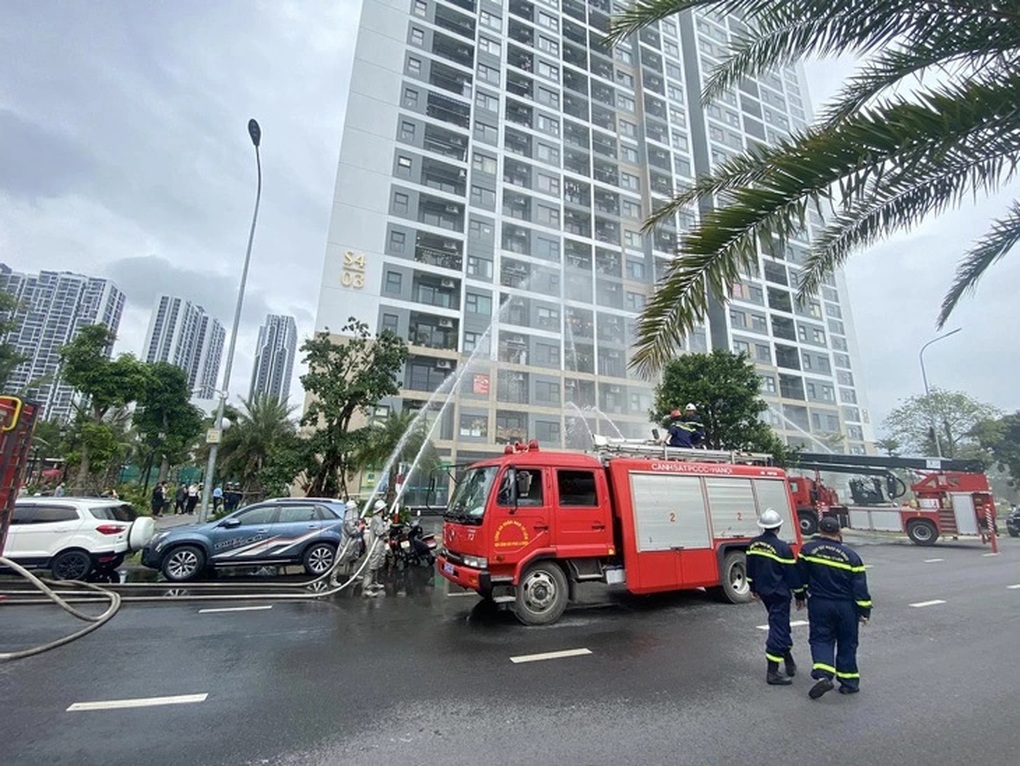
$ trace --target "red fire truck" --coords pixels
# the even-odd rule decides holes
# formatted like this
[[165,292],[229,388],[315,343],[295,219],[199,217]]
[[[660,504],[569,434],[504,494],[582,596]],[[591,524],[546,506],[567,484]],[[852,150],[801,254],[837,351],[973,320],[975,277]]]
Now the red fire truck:
[[[843,527],[856,530],[905,532],[913,543],[924,546],[933,545],[940,537],[979,536],[983,542],[993,537],[996,513],[993,496],[987,479],[977,462],[934,458],[837,455],[802,453],[798,459],[798,474],[813,470],[814,476],[792,475],[788,477],[803,535],[815,534],[819,517],[830,516],[837,518]],[[822,472],[856,475],[849,483],[853,504],[842,504],[835,491],[821,481]],[[915,478],[909,486],[893,473],[893,469],[912,472]],[[914,504],[901,504],[896,501],[909,491],[913,496]]]
[[28,454],[37,413],[37,405],[11,396],[0,396],[0,551],[3,551],[15,501],[19,493],[27,464]]
[[598,582],[639,595],[704,587],[735,603],[751,600],[746,575],[745,551],[750,538],[760,533],[755,521],[766,508],[774,508],[786,521],[784,531],[801,543],[785,472],[771,465],[770,456],[703,450],[684,450],[624,440],[610,441],[597,436],[595,454],[542,451],[537,442],[507,446],[503,455],[468,466],[444,513],[444,550],[437,560],[438,571],[450,581],[510,607],[524,624],[549,624],[560,618],[578,583]]

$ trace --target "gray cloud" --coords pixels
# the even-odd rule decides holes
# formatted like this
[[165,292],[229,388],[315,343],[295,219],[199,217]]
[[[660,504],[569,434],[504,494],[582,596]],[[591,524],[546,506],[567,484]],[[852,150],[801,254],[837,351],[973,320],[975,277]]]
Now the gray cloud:
[[29,122],[10,110],[0,108],[0,146],[4,147],[0,155],[0,187],[30,200],[40,196],[51,196],[70,189],[75,189],[87,182],[94,171],[93,159],[71,140],[40,125]]

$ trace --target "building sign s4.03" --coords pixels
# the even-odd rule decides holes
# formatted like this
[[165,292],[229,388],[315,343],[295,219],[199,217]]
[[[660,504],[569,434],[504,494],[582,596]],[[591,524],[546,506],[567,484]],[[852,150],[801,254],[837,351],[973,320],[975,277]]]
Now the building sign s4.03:
[[364,253],[357,253],[351,250],[345,250],[343,256],[342,270],[340,278],[340,284],[345,287],[360,289],[365,286],[365,278],[366,258]]

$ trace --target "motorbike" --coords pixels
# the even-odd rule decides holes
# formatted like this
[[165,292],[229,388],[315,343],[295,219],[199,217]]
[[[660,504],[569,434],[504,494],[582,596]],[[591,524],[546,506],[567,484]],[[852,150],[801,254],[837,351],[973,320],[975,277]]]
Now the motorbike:
[[402,568],[411,566],[430,567],[434,564],[435,558],[434,552],[438,544],[433,534],[426,535],[418,519],[413,524],[395,523],[390,528],[388,542],[388,553],[393,564],[398,568]]

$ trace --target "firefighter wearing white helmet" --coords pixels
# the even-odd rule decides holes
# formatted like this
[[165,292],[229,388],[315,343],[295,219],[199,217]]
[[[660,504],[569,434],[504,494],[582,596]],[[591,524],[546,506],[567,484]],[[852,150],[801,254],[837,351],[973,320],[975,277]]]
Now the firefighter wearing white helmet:
[[669,428],[667,442],[668,446],[682,448],[694,448],[703,446],[705,439],[705,428],[694,404],[689,402],[686,406],[682,415],[678,410],[672,411],[669,417]]
[[[768,617],[768,632],[765,651],[767,662],[766,682],[770,685],[789,685],[797,669],[792,654],[792,638],[790,624],[790,609],[793,596],[802,593],[803,589],[799,578],[795,554],[789,545],[778,536],[784,520],[776,510],[768,508],[761,515],[757,522],[763,533],[751,540],[747,552],[747,578],[753,597],[765,606]],[[780,673],[779,664],[784,663],[785,673]]]
[[380,499],[375,502],[372,515],[368,525],[368,533],[365,543],[370,552],[367,564],[367,572],[363,586],[363,594],[366,598],[378,595],[378,591],[383,590],[384,586],[379,581],[379,572],[385,564],[387,536],[389,523],[386,512],[386,503]]
[[360,557],[362,550],[362,534],[360,526],[360,521],[357,503],[353,500],[348,500],[345,505],[344,518],[342,527],[343,537],[340,548],[341,554],[338,565],[345,569]]

